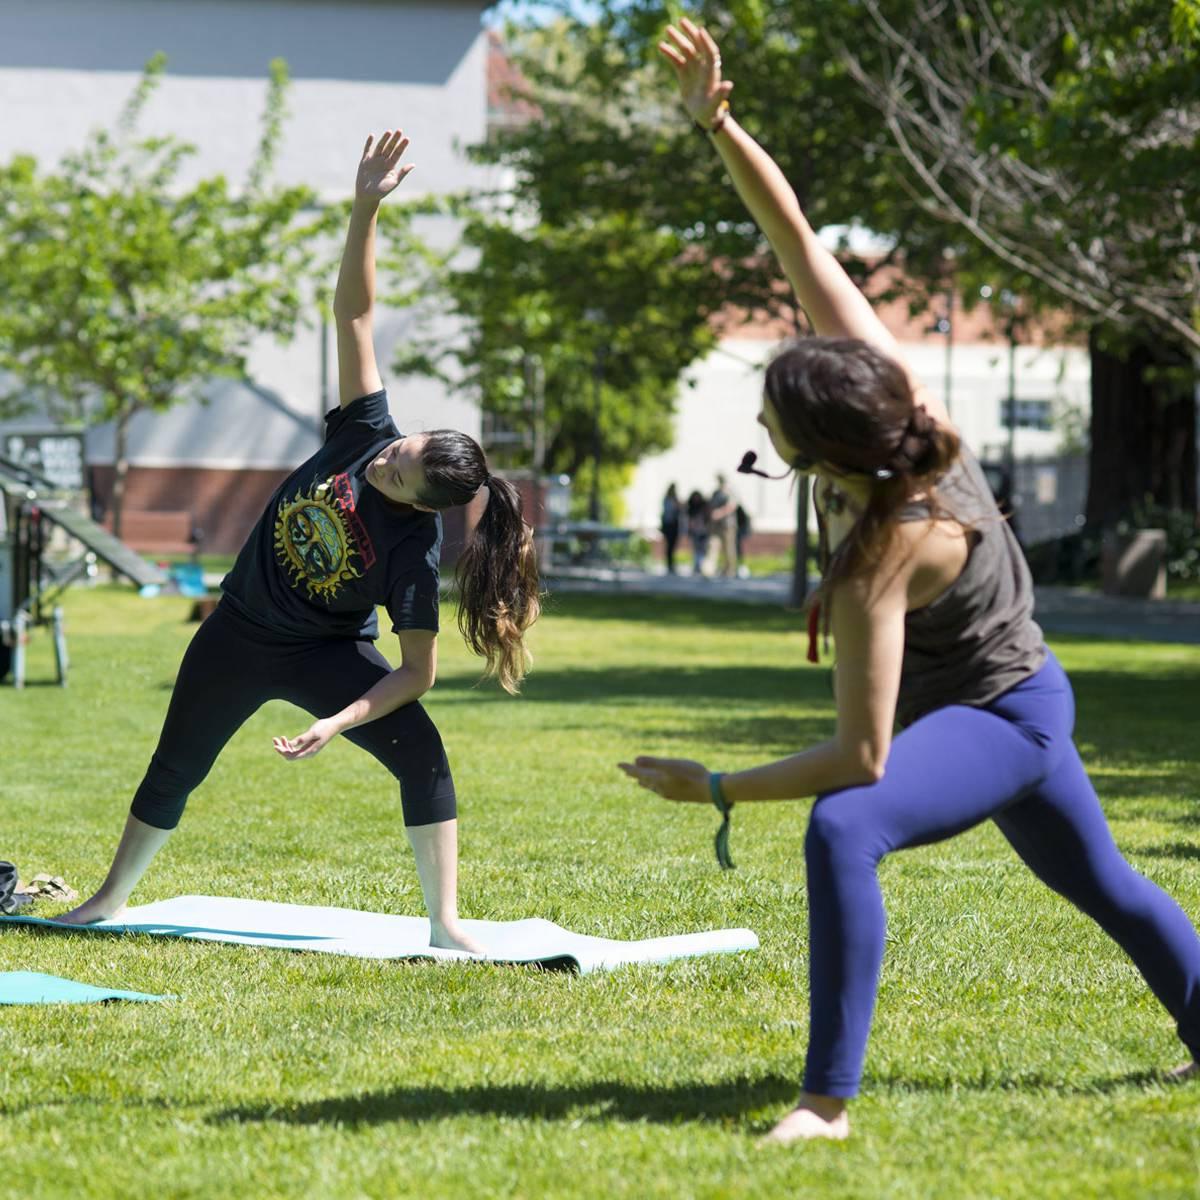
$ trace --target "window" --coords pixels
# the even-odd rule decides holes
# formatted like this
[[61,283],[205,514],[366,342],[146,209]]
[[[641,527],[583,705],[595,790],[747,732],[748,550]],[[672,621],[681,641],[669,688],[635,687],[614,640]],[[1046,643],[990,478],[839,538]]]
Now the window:
[[[1015,424],[1017,429],[1030,429],[1048,431],[1052,429],[1052,404],[1051,400],[1017,398],[1015,402]],[[1009,422],[1009,403],[1006,398],[1000,400],[1000,425],[1007,429]]]

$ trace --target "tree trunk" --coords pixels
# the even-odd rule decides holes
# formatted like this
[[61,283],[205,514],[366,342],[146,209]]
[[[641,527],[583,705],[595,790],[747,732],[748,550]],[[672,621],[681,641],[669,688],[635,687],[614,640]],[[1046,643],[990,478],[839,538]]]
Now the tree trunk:
[[127,459],[129,423],[137,409],[122,409],[115,423],[114,460],[114,477],[111,502],[113,536],[121,538],[125,489],[129,463]]
[[[1108,528],[1129,516],[1139,506],[1150,504],[1195,514],[1197,510],[1197,402],[1190,355],[1183,349],[1149,337],[1119,355],[1102,348],[1094,331],[1090,338],[1091,374],[1091,437],[1086,521],[1092,529]],[[1154,378],[1155,369],[1175,368],[1177,372],[1167,379]]]

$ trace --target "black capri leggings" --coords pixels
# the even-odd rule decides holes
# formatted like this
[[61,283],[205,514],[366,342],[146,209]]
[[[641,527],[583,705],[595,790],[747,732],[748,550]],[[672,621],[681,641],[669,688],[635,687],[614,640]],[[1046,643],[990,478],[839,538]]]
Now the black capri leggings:
[[[340,639],[294,643],[269,642],[222,604],[201,624],[183,658],[157,748],[131,806],[133,817],[163,830],[177,827],[190,793],[204,780],[222,749],[241,726],[267,699],[286,699],[321,719],[335,714],[369,690],[392,669],[370,640]],[[399,780],[405,825],[413,826],[443,822],[456,817],[456,799],[452,777],[438,730],[421,705],[414,701],[376,720],[351,729],[344,736],[377,758]]]

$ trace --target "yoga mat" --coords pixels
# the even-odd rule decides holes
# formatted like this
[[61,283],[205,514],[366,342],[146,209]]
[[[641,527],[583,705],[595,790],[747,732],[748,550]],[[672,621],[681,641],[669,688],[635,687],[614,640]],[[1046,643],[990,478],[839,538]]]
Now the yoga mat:
[[160,1001],[163,996],[96,987],[68,979],[34,972],[19,971],[15,972],[0,972],[0,1005],[26,1005],[72,1003],[87,1003],[111,1000]]
[[[19,916],[0,918],[0,924],[31,924],[75,932],[128,932],[337,954],[372,959],[428,958],[473,960],[465,952],[430,948],[428,919],[331,908],[229,898],[186,896],[129,909],[123,919],[86,926],[63,926],[42,918]],[[632,941],[616,941],[574,933],[542,918],[505,922],[464,920],[461,926],[487,950],[486,960],[507,963],[535,963],[587,973],[634,963],[662,963],[681,958],[758,949],[758,937],[749,929],[726,929]]]

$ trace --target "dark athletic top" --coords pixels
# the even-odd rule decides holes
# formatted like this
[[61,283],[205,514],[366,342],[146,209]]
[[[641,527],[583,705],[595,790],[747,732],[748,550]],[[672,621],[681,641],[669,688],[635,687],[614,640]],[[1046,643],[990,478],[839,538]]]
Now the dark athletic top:
[[438,631],[438,582],[442,528],[440,516],[393,503],[364,480],[368,464],[401,435],[389,414],[385,390],[361,398],[327,414],[324,446],[279,486],[222,584],[225,606],[271,635],[287,641],[332,638],[377,638],[376,604],[386,606],[394,632],[412,629]]
[[[899,723],[906,726],[930,711],[953,703],[982,707],[1041,668],[1047,653],[1041,628],[1033,621],[1033,581],[1018,542],[997,507],[984,473],[974,455],[964,447],[958,460],[936,485],[939,506],[964,525],[973,544],[963,571],[949,588],[931,603],[906,615],[905,647],[897,712]],[[917,503],[905,508],[901,520],[926,520],[931,515],[929,505]]]

